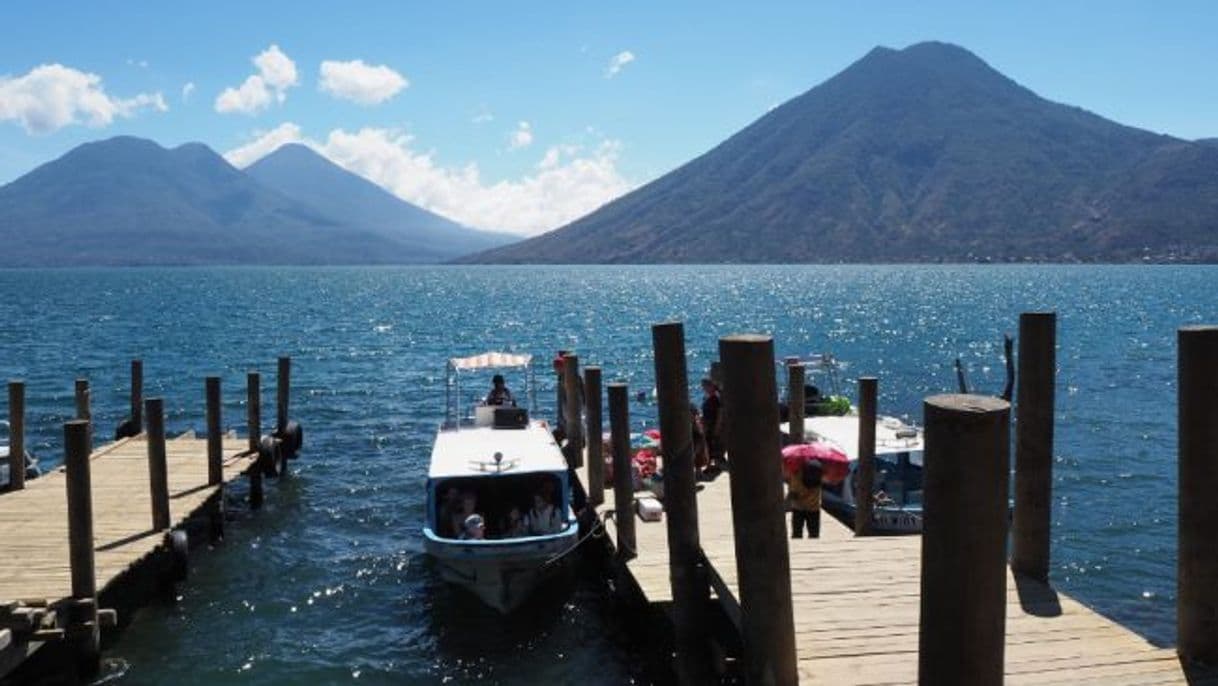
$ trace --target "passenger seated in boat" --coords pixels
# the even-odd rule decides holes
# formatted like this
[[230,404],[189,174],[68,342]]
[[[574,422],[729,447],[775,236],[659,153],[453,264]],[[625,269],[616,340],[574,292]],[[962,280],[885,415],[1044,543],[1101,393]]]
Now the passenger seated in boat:
[[512,538],[523,537],[529,535],[529,518],[521,513],[520,508],[513,506],[509,511],[503,527],[502,526],[503,537],[508,538]]
[[486,535],[484,518],[480,515],[475,513],[470,515],[464,520],[462,532],[460,538],[463,540],[480,540],[484,539]]
[[450,486],[443,491],[439,512],[438,523],[439,528],[438,535],[442,537],[456,538],[460,531],[457,518],[462,506],[462,496],[460,490]]
[[477,497],[475,493],[471,492],[460,492],[460,506],[451,515],[449,520],[452,533],[452,536],[456,536],[463,535],[468,518],[476,514],[477,502]]
[[563,527],[560,513],[554,505],[544,494],[539,492],[533,496],[533,506],[527,516],[527,529],[530,535],[545,535],[559,532]]
[[510,390],[506,387],[504,377],[497,373],[492,379],[493,387],[486,397],[485,404],[489,406],[514,406],[515,404]]

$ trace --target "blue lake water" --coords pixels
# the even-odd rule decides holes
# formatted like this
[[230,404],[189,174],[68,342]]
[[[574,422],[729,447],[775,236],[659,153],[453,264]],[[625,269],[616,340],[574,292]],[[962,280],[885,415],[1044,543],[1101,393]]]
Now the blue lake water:
[[[105,654],[119,684],[454,683],[647,683],[641,657],[615,607],[596,584],[582,583],[569,595],[547,598],[530,613],[504,622],[438,582],[421,552],[422,483],[435,427],[443,416],[445,357],[499,348],[541,355],[539,401],[548,415],[554,393],[546,361],[557,348],[569,348],[640,391],[653,389],[649,324],[676,317],[685,321],[692,374],[706,370],[720,335],[744,330],[773,333],[778,356],[828,350],[850,363],[845,376],[878,375],[881,411],[919,419],[924,396],[955,389],[953,360],[962,357],[976,391],[999,393],[1003,385],[1002,334],[1016,331],[1019,311],[1056,309],[1059,333],[1053,575],[1060,589],[1159,642],[1173,641],[1175,569],[1175,332],[1178,325],[1218,321],[1218,268],[1122,266],[882,266],[614,267],[478,267],[0,271],[0,376],[26,378],[29,445],[50,465],[62,460],[62,423],[73,412],[73,378],[89,377],[99,435],[107,435],[127,411],[128,360],[144,358],[146,395],[165,397],[170,431],[203,427],[203,376],[224,375],[226,424],[243,431],[245,371],[262,369],[269,422],[276,355],[293,355],[293,415],[306,425],[306,448],[293,479],[269,486],[265,508],[251,515],[238,506],[223,543],[192,558],[191,577],[176,602],[146,608]],[[654,404],[634,402],[632,420],[640,426],[654,421]]]

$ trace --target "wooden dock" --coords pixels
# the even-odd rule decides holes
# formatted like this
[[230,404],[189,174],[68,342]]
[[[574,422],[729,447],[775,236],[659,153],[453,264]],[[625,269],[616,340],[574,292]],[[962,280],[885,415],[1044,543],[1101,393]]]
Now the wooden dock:
[[[748,684],[1218,684],[1218,551],[1211,536],[1218,519],[1210,486],[1218,486],[1218,388],[1211,383],[1218,370],[1218,326],[1180,329],[1180,455],[1181,487],[1177,648],[1159,647],[1053,588],[1047,583],[1049,569],[1055,314],[1023,313],[1020,324],[1020,417],[1013,442],[1009,398],[962,393],[930,396],[924,402],[923,536],[869,537],[870,517],[859,516],[852,529],[823,514],[820,538],[788,540],[783,514],[781,444],[802,438],[780,434],[772,339],[759,334],[720,338],[726,423],[723,445],[735,468],[709,482],[696,483],[682,324],[670,322],[653,326],[665,494],[663,522],[642,522],[636,515],[630,463],[628,389],[624,383],[607,384],[614,492],[603,491],[603,470],[582,464],[579,441],[568,441],[566,453],[593,506],[587,522],[605,522],[619,590],[642,599],[671,627],[673,642],[667,661],[681,684],[712,681],[707,665],[735,656],[735,672]],[[876,421],[875,378],[860,381],[860,446]],[[798,359],[787,361],[789,397],[798,399],[804,371]],[[1009,523],[1010,448],[1016,443],[1014,523]],[[601,435],[599,397],[592,399],[586,435]],[[718,609],[731,635],[715,634],[707,606]],[[859,474],[865,484],[875,454],[859,450]],[[567,427],[582,421],[576,407],[564,416]],[[589,388],[600,387],[600,369],[595,368]]]
[[[800,684],[917,684],[921,537],[856,537],[852,531],[827,514],[822,517],[821,539],[792,540],[790,544],[791,576]],[[1218,674],[1186,675],[1174,649],[1155,647],[1133,632],[1041,583],[1020,580],[1008,574],[1008,593],[1005,671],[1007,684],[1218,684]],[[698,494],[699,531],[715,599],[740,631],[735,553],[728,472],[704,484]],[[646,523],[636,519],[637,556],[623,565],[650,603],[666,606],[672,601],[665,522]],[[613,540],[615,532],[611,517],[606,524]],[[598,506],[598,515],[613,505]]]
[[[27,483],[25,489],[0,496],[0,538],[4,543],[4,554],[0,556],[0,608],[17,601],[47,601],[52,604],[71,596],[65,470],[61,468]],[[143,434],[101,447],[90,455],[97,587],[100,592],[164,543],[165,532],[153,530],[147,435]],[[166,441],[171,528],[180,527],[221,491],[221,485],[208,485],[207,441],[189,434]],[[223,442],[224,481],[230,481],[245,473],[257,460],[257,453],[248,453],[247,440],[230,434]]]
[[[272,435],[261,435],[261,376],[255,371],[247,375],[247,423],[252,436],[241,438],[222,429],[220,377],[206,378],[206,437],[198,438],[193,431],[171,439],[165,436],[162,399],[142,400],[142,362],[132,363],[132,415],[118,426],[115,441],[92,450],[88,381],[76,380],[76,420],[64,423],[64,466],[35,479],[18,478],[0,498],[0,680],[27,664],[18,679],[35,678],[43,671],[62,671],[78,679],[90,679],[99,667],[101,629],[114,626],[141,603],[185,577],[187,555],[192,541],[214,540],[223,535],[226,485],[242,477],[249,477],[249,504],[256,509],[263,500],[263,476],[287,474],[289,460],[301,448],[303,432],[298,422],[288,421],[290,358],[279,358],[276,424]],[[11,472],[23,465],[24,384],[18,380],[9,384]]]

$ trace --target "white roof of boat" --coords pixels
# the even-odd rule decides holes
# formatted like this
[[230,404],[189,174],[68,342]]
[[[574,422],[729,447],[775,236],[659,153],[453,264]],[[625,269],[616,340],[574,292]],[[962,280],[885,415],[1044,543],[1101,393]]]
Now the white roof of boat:
[[495,453],[502,453],[501,473],[508,474],[565,471],[567,467],[566,461],[547,427],[539,422],[531,422],[525,429],[495,429],[491,427],[467,427],[440,430],[433,447],[428,478],[444,478],[468,476],[491,475],[495,473]]
[[492,368],[520,367],[528,365],[531,361],[532,354],[517,354],[501,352],[487,352],[482,354],[461,358],[450,358],[449,363],[455,370],[474,370]]
[[[852,413],[844,416],[814,416],[805,418],[805,435],[815,434],[839,446],[852,460],[857,459],[859,418],[857,414]],[[923,451],[923,430],[905,423],[895,417],[878,416],[876,426],[876,454],[880,455]],[[916,430],[916,437],[897,437],[897,431]],[[783,423],[780,428],[785,433],[788,429],[787,424]]]

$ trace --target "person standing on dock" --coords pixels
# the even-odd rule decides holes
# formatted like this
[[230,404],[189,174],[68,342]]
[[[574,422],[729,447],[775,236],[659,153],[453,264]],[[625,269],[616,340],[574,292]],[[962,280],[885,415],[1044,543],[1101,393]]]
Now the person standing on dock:
[[795,469],[791,469],[787,477],[788,485],[787,498],[791,513],[791,538],[802,539],[805,528],[809,538],[819,538],[821,501],[821,491],[823,470],[820,461],[810,459]]
[[553,361],[553,367],[556,377],[556,408],[555,429],[554,433],[556,442],[562,445],[566,438],[566,422],[564,409],[566,402],[566,395],[564,378],[565,374],[565,366],[564,357],[570,351],[560,350]]
[[718,387],[709,377],[702,379],[701,384],[704,396],[701,408],[702,421],[710,463],[710,470],[721,470],[724,466],[724,453],[722,439],[722,405]]
[[691,437],[694,459],[696,478],[702,480],[711,478],[707,471],[710,463],[707,442],[701,416],[697,404],[690,404],[691,421]]

